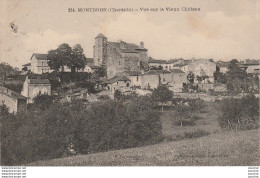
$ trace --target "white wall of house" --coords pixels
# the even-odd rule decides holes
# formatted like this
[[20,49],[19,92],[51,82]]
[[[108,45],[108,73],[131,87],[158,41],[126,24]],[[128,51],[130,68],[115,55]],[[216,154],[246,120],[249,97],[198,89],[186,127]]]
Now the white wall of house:
[[48,61],[46,60],[40,60],[35,57],[35,55],[33,55],[31,59],[31,71],[36,74],[48,73],[54,71],[52,70],[51,70],[48,64]]

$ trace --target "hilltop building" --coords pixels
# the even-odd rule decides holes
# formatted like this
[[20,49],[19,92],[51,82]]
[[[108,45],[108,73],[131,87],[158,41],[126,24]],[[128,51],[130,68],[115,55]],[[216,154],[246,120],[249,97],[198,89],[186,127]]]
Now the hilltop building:
[[120,75],[127,75],[133,71],[137,71],[146,70],[148,69],[148,59],[147,52],[148,50],[144,48],[144,43],[140,41],[140,45],[132,44],[134,43],[129,43],[122,41],[116,42],[112,42],[108,41],[106,37],[102,34],[100,33],[95,39],[95,44],[93,48],[94,56],[94,65],[99,66],[104,66],[106,67],[107,77],[108,79]]

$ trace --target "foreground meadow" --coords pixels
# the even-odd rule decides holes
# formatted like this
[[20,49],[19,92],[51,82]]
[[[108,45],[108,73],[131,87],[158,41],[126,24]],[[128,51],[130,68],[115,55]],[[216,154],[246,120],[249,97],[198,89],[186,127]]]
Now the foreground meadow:
[[[257,129],[246,131],[225,131],[220,128],[216,119],[220,116],[219,109],[220,104],[216,102],[217,103],[206,103],[205,111],[192,113],[194,116],[198,117],[194,124],[187,126],[179,126],[172,123],[175,118],[172,110],[168,110],[161,112],[162,132],[165,138],[163,142],[159,144],[135,148],[84,155],[80,155],[64,158],[36,162],[29,165],[30,166],[241,166],[258,165],[260,164],[259,155],[259,129]],[[206,135],[195,134],[198,130],[207,133]],[[192,135],[188,139],[187,135]]]
[[259,155],[259,130],[255,129],[256,130],[242,131],[225,131],[198,138],[175,141],[148,146],[129,149],[106,152],[87,155],[81,155],[58,159],[37,162],[27,165],[30,166],[255,166],[260,164]]

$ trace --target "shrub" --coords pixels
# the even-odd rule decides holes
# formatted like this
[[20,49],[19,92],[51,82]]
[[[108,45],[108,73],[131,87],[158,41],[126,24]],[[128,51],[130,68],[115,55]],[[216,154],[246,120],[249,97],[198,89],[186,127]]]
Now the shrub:
[[220,118],[218,118],[219,125],[223,128],[229,129],[244,130],[256,128],[260,127],[259,126],[259,99],[258,99],[252,94],[253,95],[248,95],[244,97],[241,99],[231,99],[223,100],[222,103],[221,110],[222,114]]
[[185,138],[196,138],[206,136],[210,134],[210,133],[201,129],[198,129],[198,130],[190,132],[185,132],[184,135]]
[[157,143],[162,140],[161,125],[160,117],[157,112],[151,109],[151,105],[143,98],[139,98],[125,103],[118,101],[109,100],[104,102],[98,102],[91,105],[86,105],[80,101],[77,101],[61,105],[60,103],[52,103],[48,109],[30,109],[25,112],[20,112],[16,115],[10,114],[1,115],[1,165],[22,165],[33,161],[58,158],[72,154],[68,148],[72,146],[76,153],[84,154],[110,150],[140,146]]

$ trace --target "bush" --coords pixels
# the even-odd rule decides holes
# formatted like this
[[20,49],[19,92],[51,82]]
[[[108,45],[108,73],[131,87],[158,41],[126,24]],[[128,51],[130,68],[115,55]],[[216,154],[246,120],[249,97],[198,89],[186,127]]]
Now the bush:
[[252,94],[253,95],[248,95],[244,97],[241,99],[231,99],[223,100],[222,103],[221,110],[222,114],[220,118],[218,119],[219,125],[223,128],[228,129],[245,130],[257,128],[259,127],[259,99],[258,99]]
[[190,132],[185,132],[184,135],[185,138],[196,138],[206,136],[210,134],[210,133],[201,129],[198,129],[198,130]]
[[152,110],[150,105],[145,98],[139,98],[125,103],[109,100],[104,102],[100,102],[90,105],[86,105],[80,101],[65,104],[53,103],[46,109],[39,108],[38,110],[32,109],[25,112],[20,112],[15,115],[9,114],[1,115],[1,165],[21,165],[40,160],[59,158],[73,154],[69,148],[73,147],[74,152],[82,154],[141,146],[160,142],[162,138],[160,117],[156,111]]

